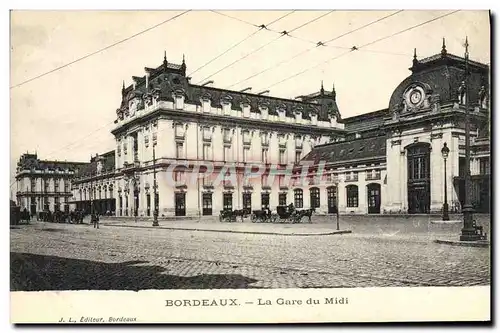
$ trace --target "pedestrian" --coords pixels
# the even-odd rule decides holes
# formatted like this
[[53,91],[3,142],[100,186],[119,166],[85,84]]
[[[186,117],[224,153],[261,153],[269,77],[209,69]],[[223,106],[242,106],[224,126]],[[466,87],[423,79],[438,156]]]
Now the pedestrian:
[[93,213],[92,216],[92,220],[94,227],[95,228],[99,229],[99,217],[97,213]]

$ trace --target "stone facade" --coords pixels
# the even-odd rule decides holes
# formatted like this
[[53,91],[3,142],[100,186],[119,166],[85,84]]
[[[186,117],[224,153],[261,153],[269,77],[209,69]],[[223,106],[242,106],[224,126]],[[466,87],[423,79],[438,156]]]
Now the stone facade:
[[162,65],[156,68],[145,68],[146,75],[133,78],[134,84],[122,88],[122,99],[112,133],[116,141],[116,150],[94,157],[73,183],[73,207],[88,209],[91,201],[98,202],[98,209],[119,216],[152,216],[157,198],[159,217],[218,215],[222,209],[243,209],[250,211],[292,203],[298,208],[315,208],[317,214],[347,214],[434,213],[442,211],[444,195],[444,161],[441,150],[445,142],[450,150],[446,162],[446,190],[451,212],[460,210],[463,203],[465,95],[470,106],[472,191],[476,209],[489,210],[490,153],[489,130],[489,66],[473,61],[469,62],[469,89],[464,89],[465,59],[447,53],[444,46],[440,54],[420,60],[414,57],[410,75],[396,87],[386,109],[342,119],[337,105],[335,88],[326,92],[322,85],[320,91],[291,100],[240,91],[230,91],[202,85],[194,85],[186,75],[186,64],[171,64],[164,58]]

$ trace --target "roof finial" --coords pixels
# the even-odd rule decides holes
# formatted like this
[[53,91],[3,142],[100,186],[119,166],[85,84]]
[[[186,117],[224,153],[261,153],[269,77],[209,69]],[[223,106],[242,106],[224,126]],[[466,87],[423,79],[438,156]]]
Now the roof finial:
[[336,98],[336,92],[334,83],[332,83],[332,94],[334,101]]
[[185,56],[183,53],[183,56],[182,63],[185,64]]
[[324,91],[323,80],[321,80],[321,91],[320,89],[322,96],[324,93]]
[[416,60],[417,60],[417,52],[415,47],[414,50],[414,54],[413,59]]
[[167,62],[166,51],[165,49],[164,52],[164,62]]
[[125,83],[123,79],[122,84],[122,90],[125,90]]
[[442,48],[441,52],[442,56],[445,56],[447,53],[445,41],[445,39],[443,36],[442,43]]

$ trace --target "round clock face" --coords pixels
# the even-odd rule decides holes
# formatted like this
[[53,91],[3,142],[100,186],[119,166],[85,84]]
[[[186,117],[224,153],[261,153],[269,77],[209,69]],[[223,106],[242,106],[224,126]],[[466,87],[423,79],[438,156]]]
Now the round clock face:
[[410,100],[412,104],[417,104],[421,101],[422,97],[422,95],[420,91],[416,90],[410,94]]

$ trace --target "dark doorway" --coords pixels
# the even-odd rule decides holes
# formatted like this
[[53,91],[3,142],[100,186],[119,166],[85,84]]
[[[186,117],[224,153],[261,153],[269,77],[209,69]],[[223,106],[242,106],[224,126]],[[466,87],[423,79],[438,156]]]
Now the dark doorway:
[[134,216],[138,216],[139,202],[139,191],[135,190],[137,191],[134,191],[134,199],[135,203],[134,208]]
[[368,213],[371,214],[379,214],[380,212],[381,198],[381,188],[380,184],[374,183],[367,185],[368,205]]
[[251,214],[251,193],[243,193],[242,202],[243,200],[243,208],[245,212],[245,214]]
[[36,204],[35,200],[37,199],[34,198],[29,199],[31,200],[30,211],[31,216],[37,215],[36,214]]
[[336,192],[336,187],[332,186],[327,188],[327,195],[328,213],[331,214],[336,214],[338,209],[337,207]]
[[421,214],[430,212],[430,144],[426,143],[416,143],[407,147],[408,179],[408,212],[411,214]]
[[185,200],[185,193],[175,193],[175,216],[184,216],[186,215]]
[[232,193],[224,193],[223,196],[223,210],[228,210],[232,211]]
[[261,208],[262,210],[266,210],[270,208],[269,206],[270,204],[270,194],[268,193],[261,193]]
[[202,203],[203,209],[202,214],[211,216],[212,214],[212,193],[203,193],[202,198]]
[[147,205],[147,216],[150,216],[151,212],[151,196],[149,193],[146,195]]

